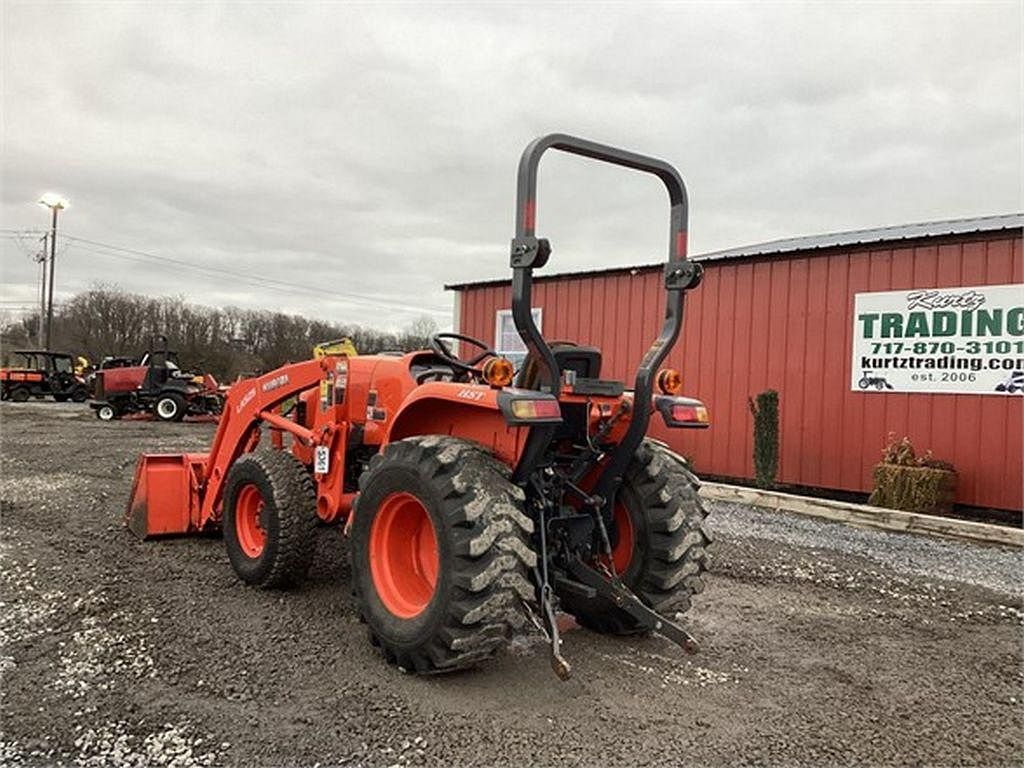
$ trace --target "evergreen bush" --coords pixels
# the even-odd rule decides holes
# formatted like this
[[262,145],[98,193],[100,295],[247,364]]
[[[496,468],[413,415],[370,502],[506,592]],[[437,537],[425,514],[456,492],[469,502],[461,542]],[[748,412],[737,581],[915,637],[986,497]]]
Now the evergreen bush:
[[756,485],[760,488],[769,489],[775,486],[778,470],[779,444],[779,429],[778,392],[770,389],[760,393],[754,398],[748,398],[748,406],[754,418],[754,446],[753,455]]

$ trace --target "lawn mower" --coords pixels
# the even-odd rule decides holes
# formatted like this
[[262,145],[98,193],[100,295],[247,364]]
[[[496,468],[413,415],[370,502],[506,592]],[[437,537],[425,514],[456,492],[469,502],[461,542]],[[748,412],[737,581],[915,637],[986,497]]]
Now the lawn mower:
[[166,348],[166,340],[161,339],[161,345],[154,351],[147,351],[137,364],[125,357],[109,357],[102,362],[100,370],[96,371],[93,386],[93,398],[90,404],[101,421],[110,421],[129,414],[150,412],[162,421],[180,421],[188,415],[219,415],[223,402],[223,394],[217,381],[209,374],[196,374],[182,371],[178,364],[177,353]]
[[[126,518],[130,530],[143,537],[222,530],[229,561],[241,581],[257,587],[281,587],[300,583],[311,563],[317,526],[341,523],[350,540],[352,583],[359,614],[385,659],[410,672],[431,673],[467,668],[493,656],[532,621],[548,639],[552,667],[562,679],[569,676],[555,613],[565,611],[584,627],[618,636],[656,632],[694,653],[697,643],[676,621],[702,587],[708,538],[694,474],[666,445],[645,437],[652,416],[678,428],[707,428],[707,411],[699,401],[681,396],[679,372],[659,368],[680,333],[685,291],[698,286],[703,270],[686,258],[687,200],[682,178],[667,162],[558,133],[539,138],[526,148],[519,164],[515,238],[511,241],[512,316],[528,352],[518,373],[484,341],[456,333],[435,333],[427,349],[402,355],[323,355],[232,384],[209,453],[143,455],[138,463]],[[532,272],[549,261],[551,244],[534,233],[538,160],[550,148],[656,175],[667,188],[670,204],[670,250],[664,273],[666,308],[661,331],[639,364],[631,391],[623,383],[600,378],[601,352],[593,347],[545,341],[531,315]],[[295,398],[285,413],[280,404]]]

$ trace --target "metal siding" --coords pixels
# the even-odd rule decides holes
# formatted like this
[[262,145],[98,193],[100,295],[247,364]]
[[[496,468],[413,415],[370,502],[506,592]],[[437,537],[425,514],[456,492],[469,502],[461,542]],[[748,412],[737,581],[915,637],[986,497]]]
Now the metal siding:
[[[807,368],[805,364],[807,316],[807,259],[792,259],[791,264],[789,293],[786,311],[786,374],[780,394],[780,431],[789,438],[781,441],[780,447],[782,456],[780,478],[783,482],[794,483],[800,478],[804,451],[804,396],[805,382],[808,377],[819,375],[818,371]],[[794,338],[799,341],[795,344],[790,341]]]
[[799,475],[804,483],[816,486],[821,485],[825,442],[822,428],[825,376],[830,360],[828,353],[825,327],[827,311],[828,267],[830,262],[820,259],[810,259],[807,263],[806,299],[804,305],[804,315],[806,343],[803,358],[804,379],[803,402],[802,442],[806,448],[801,457]]
[[[754,294],[751,307],[751,344],[756,353],[748,362],[749,369],[747,385],[747,395],[752,395],[769,388],[771,355],[770,344],[770,325],[766,320],[771,312],[772,298],[770,291],[772,280],[772,264],[768,261],[754,262]],[[743,472],[737,476],[751,478],[754,474],[754,468],[752,447],[753,443],[753,421],[744,413],[744,418],[742,462]]]
[[[771,387],[780,391],[780,481],[787,483],[865,492],[871,489],[872,472],[889,431],[910,436],[921,451],[931,448],[937,457],[952,461],[959,471],[958,501],[974,505],[1021,510],[1024,456],[1024,398],[971,395],[877,394],[850,391],[853,304],[855,292],[1024,282],[1024,258],[1020,239],[1001,234],[984,239],[880,245],[872,249],[852,248],[827,255],[800,253],[767,259],[708,262],[702,287],[687,294],[683,332],[667,363],[682,370],[685,390],[705,400],[711,411],[713,426],[707,431],[667,430],[658,422],[651,432],[694,461],[699,473],[746,478],[752,477],[752,424],[746,398]],[[603,376],[632,382],[636,364],[661,326],[665,307],[661,271],[650,269],[535,282],[534,304],[543,308],[543,332],[548,339],[571,339],[603,349]],[[462,290],[462,333],[493,341],[496,310],[509,308],[509,287],[490,285]]]
[[[996,397],[982,398],[979,443],[979,453],[984,451],[991,435],[1006,445],[1002,454],[1005,460],[992,462],[978,466],[978,488],[1005,487],[1012,481],[1012,471],[1008,464],[1010,459],[1012,436],[1007,429],[1005,421],[1005,408]],[[1012,246],[1008,241],[996,242],[989,241],[986,245],[986,278],[994,283],[1009,283],[1012,277]],[[1020,466],[1019,458],[1016,465]]]
[[614,292],[615,322],[613,329],[613,334],[615,353],[614,363],[607,375],[612,378],[630,383],[631,377],[627,362],[630,358],[629,339],[629,327],[631,319],[629,313],[629,276],[613,281]]
[[716,273],[717,304],[714,343],[715,364],[712,369],[716,411],[722,415],[725,428],[719,434],[717,439],[712,441],[712,465],[728,467],[732,458],[728,452],[728,434],[734,427],[736,413],[733,407],[733,398],[729,386],[729,369],[732,364],[732,357],[729,353],[732,341],[732,330],[735,320],[733,308],[733,297],[735,266],[730,264]]
[[844,358],[842,362],[844,374],[842,382],[842,429],[838,437],[841,459],[838,488],[860,488],[862,484],[861,476],[862,452],[862,426],[864,422],[865,397],[850,391],[849,383],[850,371],[849,366],[852,353],[852,333],[850,329],[855,293],[866,291],[868,282],[869,254],[865,252],[850,255],[847,260],[847,274],[846,291],[843,297],[843,310]]
[[[831,481],[841,488],[844,475],[852,475],[851,466],[855,459],[846,455],[847,439],[845,430],[849,427],[848,414],[852,407],[852,394],[849,390],[849,362],[851,355],[851,338],[846,331],[852,311],[847,304],[850,269],[850,262],[848,258],[827,259],[828,281],[824,294],[824,325],[826,338],[834,340],[833,354],[827,355],[823,372],[820,393],[822,400],[821,444],[822,464],[819,486]],[[838,359],[838,339],[842,339],[842,358]],[[843,393],[836,398],[827,398],[826,393]]]
[[[748,383],[755,378],[751,365],[751,354],[752,302],[754,294],[754,284],[753,280],[754,266],[750,262],[737,265],[735,275],[733,351],[730,375],[731,402],[734,406],[748,396]],[[731,423],[727,439],[727,453],[730,465],[740,477],[747,474],[748,441],[746,423],[749,416],[741,408]]]
[[[1024,480],[1021,476],[1024,471],[1024,406],[1018,403],[1016,416],[1005,420],[1004,425],[1006,451],[1004,465],[1004,481],[1000,484],[1002,488],[1024,487]],[[1003,244],[1009,264],[1009,268],[1006,273],[1009,277],[1009,282],[1024,282],[1024,253],[1022,253],[1022,240],[1018,240]]]

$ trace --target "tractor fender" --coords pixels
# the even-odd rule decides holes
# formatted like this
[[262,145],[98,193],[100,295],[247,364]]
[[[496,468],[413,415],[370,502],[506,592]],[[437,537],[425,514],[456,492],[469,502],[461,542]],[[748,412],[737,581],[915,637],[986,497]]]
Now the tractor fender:
[[521,426],[510,426],[498,406],[498,391],[488,386],[446,382],[430,382],[417,387],[402,403],[390,424],[386,435],[385,444],[409,437],[435,434],[459,437],[479,444],[509,466],[515,466],[524,444],[528,429]]

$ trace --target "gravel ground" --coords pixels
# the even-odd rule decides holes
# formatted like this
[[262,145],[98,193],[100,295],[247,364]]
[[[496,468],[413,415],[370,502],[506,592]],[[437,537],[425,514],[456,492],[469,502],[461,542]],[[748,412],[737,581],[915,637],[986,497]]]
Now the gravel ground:
[[577,629],[567,632],[564,649],[576,672],[568,684],[556,681],[535,638],[475,672],[425,679],[401,674],[378,659],[353,611],[342,539],[334,529],[322,532],[311,581],[298,592],[270,593],[247,589],[235,579],[216,537],[139,543],[120,525],[138,452],[203,450],[214,428],[204,424],[100,423],[79,406],[1,404],[0,484],[0,765],[510,765],[1020,765],[1024,760],[1021,551],[856,528],[715,503],[709,524],[717,539],[708,587],[684,622],[703,644],[699,656],[687,657],[661,638],[618,640]]
[[769,540],[782,545],[814,550],[829,550],[870,560],[894,574],[949,580],[986,588],[994,592],[1013,596],[1018,604],[1024,597],[1024,552],[1006,547],[984,546],[955,539],[935,538],[858,528],[787,513],[766,512],[758,508],[735,504],[713,502],[706,505],[711,512],[710,526],[718,538],[749,538]]

